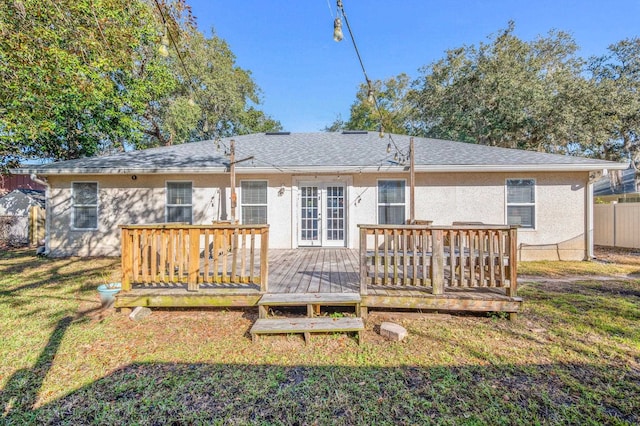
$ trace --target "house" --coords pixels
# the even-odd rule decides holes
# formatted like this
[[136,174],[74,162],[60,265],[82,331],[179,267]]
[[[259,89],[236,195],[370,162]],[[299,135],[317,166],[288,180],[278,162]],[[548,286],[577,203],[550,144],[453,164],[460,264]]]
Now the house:
[[634,167],[630,167],[624,170],[614,170],[594,183],[594,199],[598,202],[609,202],[613,201],[620,202],[640,202],[640,185],[639,174]]
[[43,191],[45,190],[45,187],[41,184],[32,180],[29,175],[10,175],[0,174],[0,196],[6,195],[8,193],[16,189],[29,189]]
[[[255,134],[60,162],[19,169],[16,173],[33,174],[47,182],[47,253],[52,256],[118,255],[120,251],[120,225],[177,222],[200,224],[237,220],[243,224],[270,224],[269,248],[328,247],[358,248],[359,242],[358,224],[402,224],[412,218],[411,208],[416,209],[412,219],[429,221],[435,226],[470,223],[518,225],[518,256],[520,260],[552,259],[581,260],[590,257],[592,241],[593,180],[604,170],[622,170],[627,164],[591,159],[501,148],[426,138],[414,138],[414,153],[409,153],[410,136],[392,135],[381,138],[377,132],[295,133],[280,132]],[[415,185],[411,187],[411,159],[414,163]],[[232,178],[236,183],[234,192],[230,187]]]
[[[37,237],[39,233],[29,227],[38,227],[39,223],[37,220],[30,221],[30,217],[42,215],[45,204],[45,196],[44,191],[29,189],[16,189],[1,197],[0,198],[0,240],[9,242],[15,245],[21,245],[29,243],[31,239],[35,245],[43,236]],[[34,216],[33,209],[37,210]]]

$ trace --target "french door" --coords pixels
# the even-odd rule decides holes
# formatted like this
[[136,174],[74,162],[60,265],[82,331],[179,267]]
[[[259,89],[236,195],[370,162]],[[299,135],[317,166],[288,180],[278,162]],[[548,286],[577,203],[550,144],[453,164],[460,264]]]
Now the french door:
[[344,184],[336,183],[320,183],[306,184],[302,183],[299,188],[299,225],[298,246],[325,246],[344,247],[346,235],[346,188]]

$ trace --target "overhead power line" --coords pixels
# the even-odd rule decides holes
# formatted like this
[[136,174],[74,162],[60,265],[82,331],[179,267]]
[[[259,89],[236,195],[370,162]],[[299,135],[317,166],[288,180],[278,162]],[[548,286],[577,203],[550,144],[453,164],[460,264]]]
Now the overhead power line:
[[179,59],[179,61],[186,75],[189,85],[195,94],[196,90],[190,73],[187,68],[181,53],[179,49],[176,41],[170,30],[165,14],[164,10],[159,1],[160,0],[154,0],[156,6],[159,12],[166,32],[171,43],[174,48]]
[[[383,137],[384,133],[384,117],[381,109],[379,105],[378,99],[374,92],[372,83],[368,76],[359,50],[343,4],[343,0],[337,0],[337,8],[343,17],[361,68],[367,85],[367,98],[373,105],[380,118],[380,136]],[[409,157],[412,153],[410,152],[406,154],[402,152],[393,139],[390,133],[389,136],[390,144],[392,144],[396,151],[395,158],[397,162],[400,157],[405,158]],[[334,25],[334,30],[340,30],[341,23],[338,22],[340,18],[336,18]],[[334,37],[336,41],[341,40],[341,36],[339,39]]]

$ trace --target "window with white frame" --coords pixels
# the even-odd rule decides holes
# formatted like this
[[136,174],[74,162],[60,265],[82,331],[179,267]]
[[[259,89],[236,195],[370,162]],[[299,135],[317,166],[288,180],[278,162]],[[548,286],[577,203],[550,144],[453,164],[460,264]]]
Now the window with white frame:
[[405,224],[405,180],[378,180],[378,224]]
[[517,225],[523,228],[535,229],[535,179],[507,179],[506,183],[507,189],[507,224],[512,225]]
[[267,224],[267,181],[241,181],[241,216],[242,224]]
[[193,219],[192,208],[192,182],[166,182],[166,222],[183,222],[191,224]]
[[75,229],[92,229],[94,230],[98,228],[98,184],[95,182],[74,182],[72,185],[72,227]]

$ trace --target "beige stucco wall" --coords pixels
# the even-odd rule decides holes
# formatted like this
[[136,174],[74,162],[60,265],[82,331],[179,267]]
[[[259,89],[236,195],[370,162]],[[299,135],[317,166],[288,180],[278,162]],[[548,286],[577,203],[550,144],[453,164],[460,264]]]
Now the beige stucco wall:
[[[120,255],[120,224],[149,224],[165,222],[166,181],[190,181],[193,186],[193,224],[209,224],[217,220],[230,220],[230,195],[228,175],[192,175],[187,177],[180,175],[136,175],[135,181],[131,175],[113,176],[98,175],[94,176],[87,175],[80,178],[64,176],[50,176],[48,180],[51,187],[47,215],[49,229],[47,244],[50,255],[55,256],[79,255],[83,256],[106,255]],[[274,175],[250,178],[268,181],[268,216],[271,227],[270,242],[273,247],[291,247],[290,222],[291,190],[279,191],[281,187],[290,188],[291,176]],[[71,188],[73,182],[98,182],[98,230],[74,230],[71,226]],[[237,176],[238,200],[240,200],[240,182],[247,177]],[[236,215],[240,217],[239,203]]]
[[[49,177],[51,199],[48,205],[49,234],[48,248],[52,256],[77,255],[119,255],[120,224],[145,224],[165,222],[165,189],[167,181],[191,181],[193,185],[194,224],[229,219],[229,175],[221,175],[138,175],[134,181],[130,175],[114,176],[101,175],[78,178],[58,176]],[[416,219],[432,220],[435,225],[448,225],[456,221],[476,221],[492,224],[506,224],[506,201],[505,182],[507,178],[531,178],[536,180],[536,229],[519,231],[520,260],[545,259],[579,260],[585,258],[584,218],[586,173],[424,173],[416,176]],[[239,174],[237,178],[238,200],[241,200],[241,180],[266,180],[268,184],[268,218],[270,226],[270,248],[290,248],[298,246],[298,185],[302,182],[326,180],[345,183],[347,190],[347,247],[358,248],[357,224],[377,223],[377,181],[380,175],[366,174],[320,176],[277,174],[256,176]],[[71,229],[71,183],[78,181],[99,182],[99,228],[93,231]],[[409,199],[408,174],[384,175],[384,179],[406,179],[406,214],[409,218]],[[240,218],[240,201],[236,214]]]
[[[536,179],[536,230],[518,230],[519,256],[521,260],[581,260],[585,258],[585,188],[587,173],[572,173],[440,173],[416,174],[415,204],[415,219],[432,220],[434,225],[450,225],[454,222],[481,222],[489,224],[506,224],[506,179]],[[361,174],[354,176],[353,193],[362,200],[350,210],[355,223],[377,223],[377,193],[376,188],[378,176]],[[407,179],[407,203],[406,214],[409,219],[409,191],[407,174],[398,174],[383,178]],[[349,246],[356,248],[358,243],[355,229],[350,233]]]

